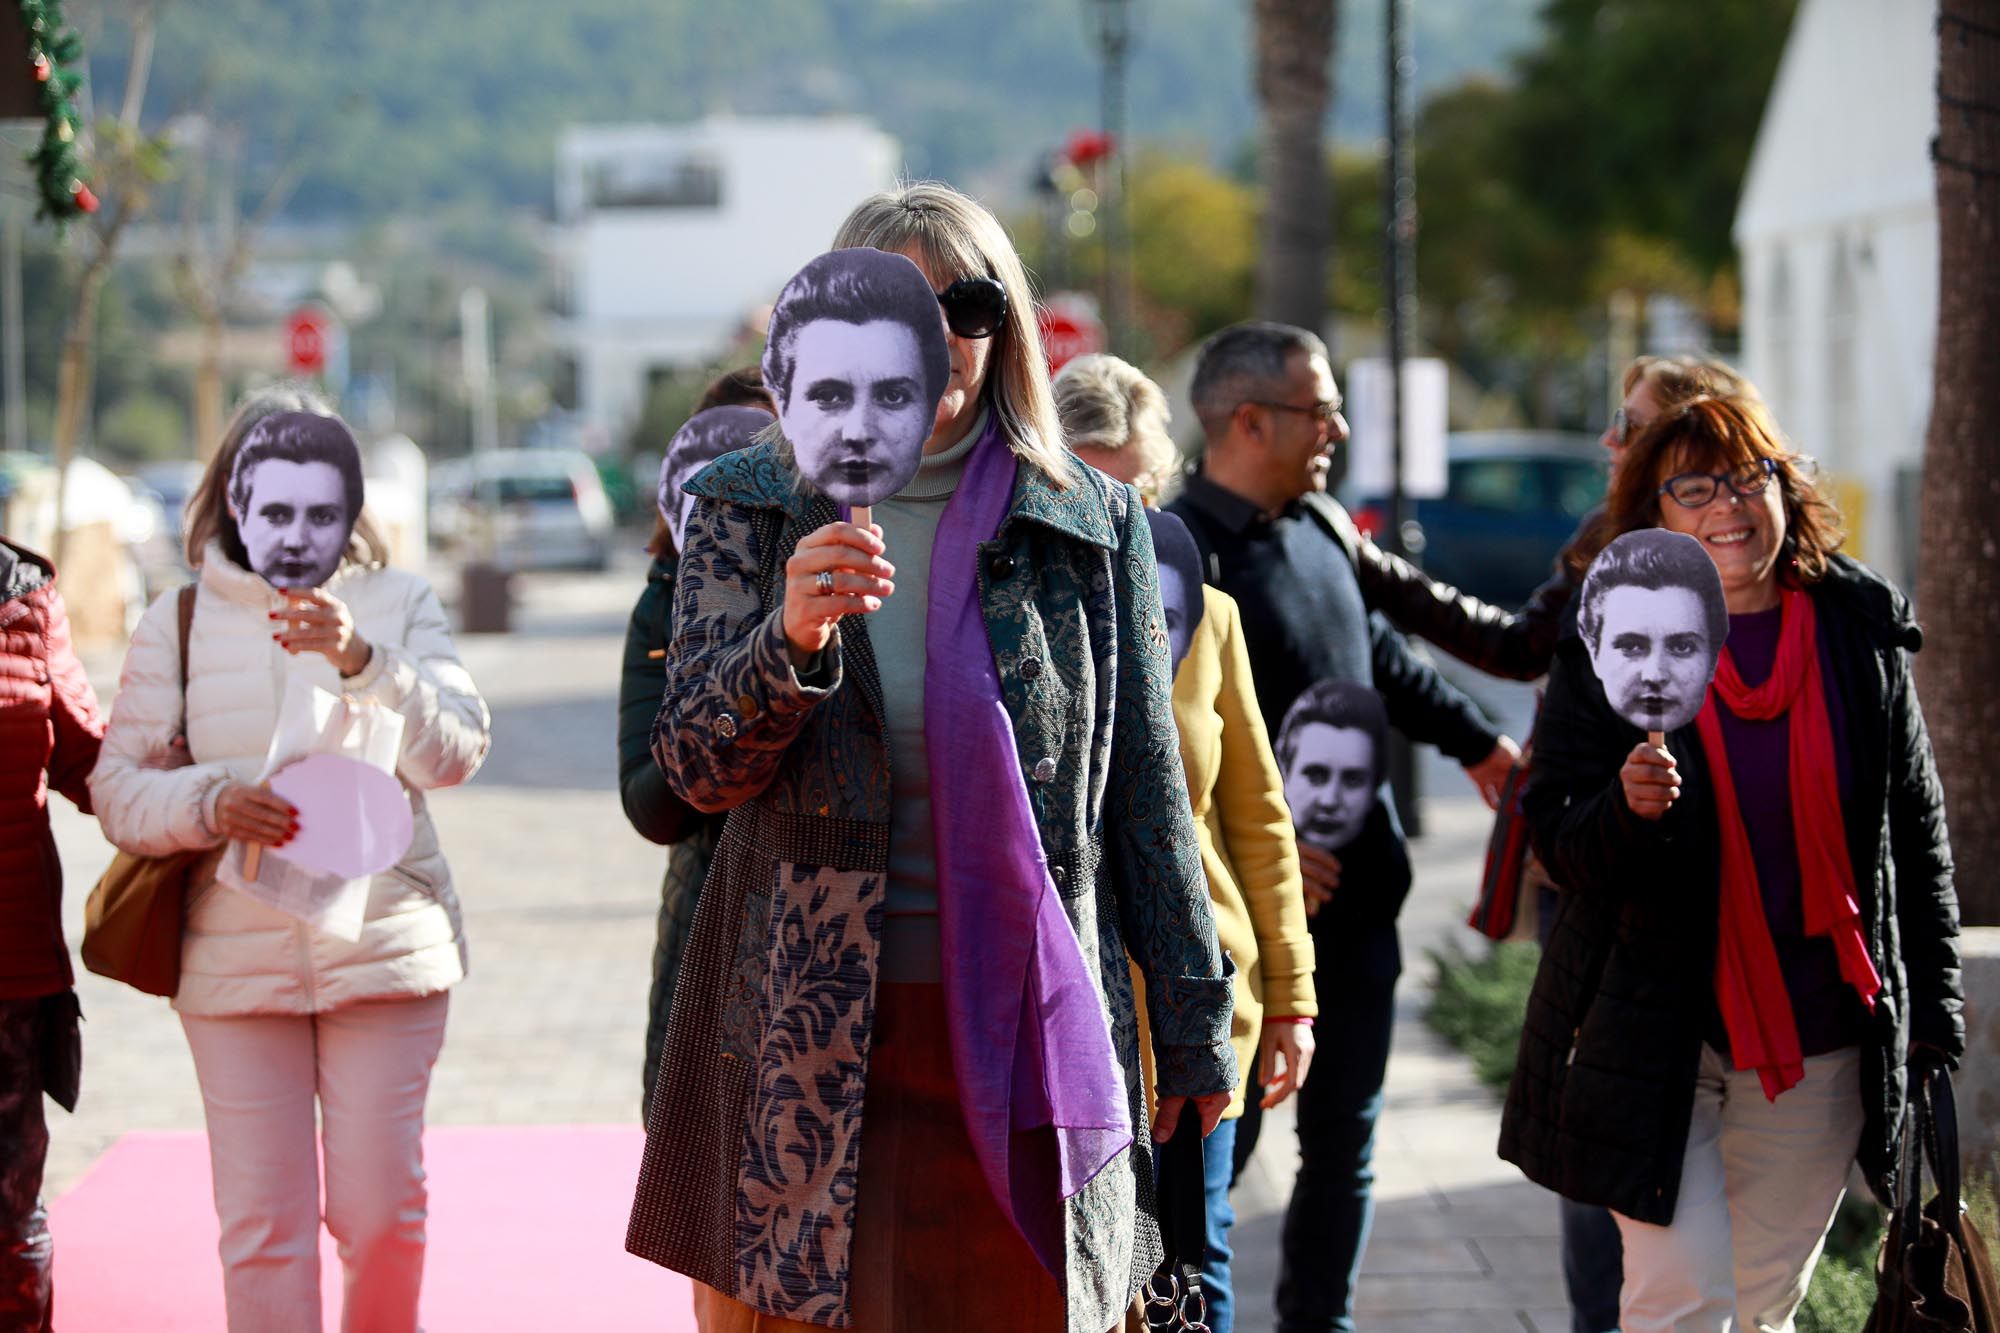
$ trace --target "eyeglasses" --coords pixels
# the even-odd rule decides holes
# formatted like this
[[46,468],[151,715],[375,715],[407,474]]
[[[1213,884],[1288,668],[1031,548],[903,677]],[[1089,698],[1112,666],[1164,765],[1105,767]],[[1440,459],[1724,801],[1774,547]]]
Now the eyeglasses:
[[1716,498],[1724,482],[1736,496],[1751,497],[1763,492],[1777,469],[1777,462],[1770,458],[1761,458],[1731,470],[1714,474],[1694,472],[1677,475],[1666,480],[1657,490],[1656,494],[1669,497],[1684,508],[1699,509],[1707,506]]
[[1009,307],[1005,287],[994,278],[968,277],[953,282],[937,297],[950,330],[959,337],[970,339],[985,339],[997,333],[1004,322]]
[[1611,434],[1621,444],[1627,443],[1632,435],[1644,430],[1651,423],[1635,421],[1622,405],[1613,412],[1611,423]]
[[1343,401],[1335,400],[1315,402],[1311,407],[1265,400],[1247,400],[1250,404],[1274,410],[1297,413],[1312,416],[1323,425],[1332,426],[1342,413]]

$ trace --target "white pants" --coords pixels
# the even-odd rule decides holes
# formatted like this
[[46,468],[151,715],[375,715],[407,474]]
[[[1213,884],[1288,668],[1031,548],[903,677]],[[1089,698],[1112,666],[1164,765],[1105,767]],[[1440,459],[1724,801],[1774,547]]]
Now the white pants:
[[296,1333],[320,1330],[319,1249],[321,1194],[313,1108],[319,1103],[325,1163],[324,1216],[346,1270],[342,1325],[346,1333],[415,1333],[424,1254],[427,1201],[420,1138],[428,1086],[446,1026],[447,995],[360,1003],[315,1016],[182,1017],[205,1103],[230,1333]]
[[1789,1333],[1842,1194],[1863,1128],[1859,1051],[1850,1048],[1805,1060],[1805,1077],[1773,1102],[1765,1097],[1756,1070],[1734,1070],[1726,1058],[1704,1044],[1676,1211],[1670,1226],[1651,1225],[1614,1213],[1624,1246],[1624,1279],[1620,1303],[1622,1333]]

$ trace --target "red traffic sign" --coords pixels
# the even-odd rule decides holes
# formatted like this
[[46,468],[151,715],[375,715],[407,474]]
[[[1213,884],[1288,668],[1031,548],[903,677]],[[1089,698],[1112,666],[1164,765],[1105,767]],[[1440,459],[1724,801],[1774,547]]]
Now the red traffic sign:
[[295,375],[320,375],[326,371],[334,317],[323,307],[313,303],[296,307],[287,317],[284,328],[285,345],[288,370]]
[[1069,361],[1079,356],[1104,351],[1105,331],[1092,303],[1087,298],[1059,295],[1038,312],[1038,327],[1051,374],[1056,373]]

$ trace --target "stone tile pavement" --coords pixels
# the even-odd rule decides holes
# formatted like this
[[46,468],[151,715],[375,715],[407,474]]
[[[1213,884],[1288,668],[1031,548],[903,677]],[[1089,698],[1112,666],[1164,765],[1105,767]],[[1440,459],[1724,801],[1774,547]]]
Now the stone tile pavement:
[[[450,1028],[433,1087],[429,1116],[434,1124],[630,1123],[637,1115],[645,994],[662,854],[626,826],[616,798],[613,706],[624,619],[642,576],[629,556],[606,578],[547,576],[519,579],[515,634],[465,637],[460,648],[495,711],[495,752],[472,784],[437,796],[433,808],[465,907],[474,971],[454,993]],[[1424,950],[1462,928],[1487,821],[1449,765],[1427,765],[1427,836],[1416,845],[1417,887],[1404,914],[1406,967],[1378,1155],[1377,1220],[1359,1294],[1364,1331],[1557,1333],[1566,1328],[1552,1200],[1492,1156],[1498,1109],[1456,1056],[1420,1023],[1429,969]],[[202,1109],[183,1038],[168,1006],[78,970],[86,1019],[83,1099],[75,1117],[51,1109],[50,1194],[68,1189],[117,1136],[132,1129],[199,1129]],[[1289,1115],[1275,1113],[1237,1197],[1241,1330],[1268,1331],[1276,1244],[1295,1156]],[[58,800],[55,826],[67,873],[66,918],[72,946],[81,934],[82,899],[111,854],[94,824]],[[1518,729],[1523,695],[1501,690],[1482,696]],[[116,658],[90,663],[107,702],[116,683]]]

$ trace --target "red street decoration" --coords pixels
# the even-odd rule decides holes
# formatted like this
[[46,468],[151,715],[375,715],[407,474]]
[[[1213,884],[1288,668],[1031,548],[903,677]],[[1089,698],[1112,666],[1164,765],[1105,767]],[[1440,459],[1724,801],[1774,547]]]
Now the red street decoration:
[[1109,135],[1098,131],[1076,130],[1071,133],[1066,142],[1063,154],[1070,162],[1079,167],[1086,167],[1114,155],[1117,149],[1114,139]]
[[292,375],[309,376],[322,374],[326,370],[331,324],[330,314],[323,307],[309,303],[296,308],[288,315],[284,330],[288,369]]
[[37,81],[45,84],[52,75],[52,65],[46,53],[37,52],[33,64]]
[[85,213],[93,213],[98,209],[100,201],[87,185],[79,183],[73,189],[72,196],[78,208]]
[[1050,304],[1037,309],[1037,321],[1044,352],[1052,375],[1077,356],[1104,351],[1106,334],[1089,299],[1061,293],[1052,296]]

